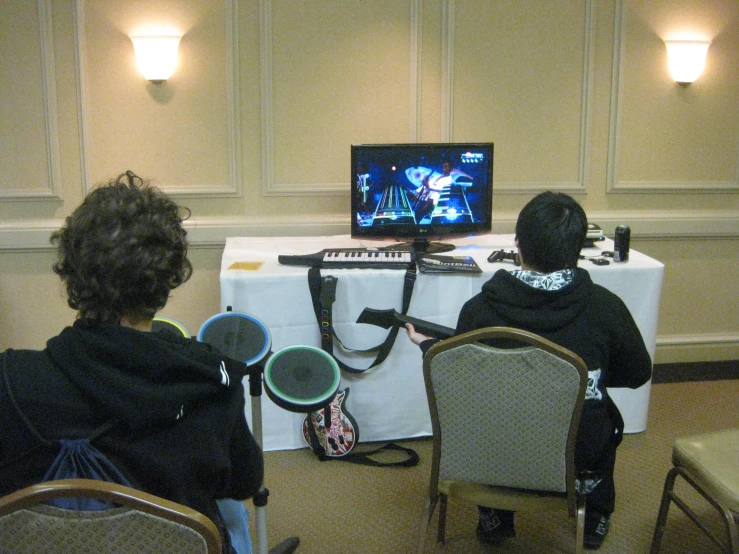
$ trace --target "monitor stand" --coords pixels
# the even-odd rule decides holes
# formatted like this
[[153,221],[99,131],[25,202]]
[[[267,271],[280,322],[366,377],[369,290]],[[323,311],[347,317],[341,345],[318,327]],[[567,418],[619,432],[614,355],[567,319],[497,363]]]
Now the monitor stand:
[[418,255],[437,254],[451,251],[455,249],[455,245],[449,243],[430,241],[427,239],[419,238],[409,242],[403,242],[383,248],[383,250],[390,251],[403,251],[408,252],[413,251]]

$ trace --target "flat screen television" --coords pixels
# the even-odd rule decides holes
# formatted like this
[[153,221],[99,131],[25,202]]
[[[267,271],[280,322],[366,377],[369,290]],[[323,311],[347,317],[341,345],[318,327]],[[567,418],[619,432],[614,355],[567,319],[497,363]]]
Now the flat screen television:
[[433,241],[446,237],[491,232],[494,147],[492,143],[416,143],[412,144],[363,144],[351,146],[352,217],[351,232],[353,238],[393,238],[405,242],[389,248],[399,250],[414,248],[418,252],[432,253],[453,250],[453,245]]

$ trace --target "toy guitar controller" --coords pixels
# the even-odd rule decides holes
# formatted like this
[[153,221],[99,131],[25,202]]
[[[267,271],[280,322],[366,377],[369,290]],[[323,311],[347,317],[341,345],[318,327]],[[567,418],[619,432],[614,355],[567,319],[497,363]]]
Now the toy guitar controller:
[[365,308],[358,318],[356,323],[364,323],[378,326],[383,328],[388,329],[394,326],[400,327],[404,327],[405,323],[409,323],[413,324],[416,331],[422,334],[436,338],[443,339],[451,337],[455,334],[455,329],[401,314],[394,309],[382,310],[369,308]]
[[[359,429],[356,421],[352,415],[345,409],[344,405],[351,389],[347,388],[338,392],[328,407],[306,414],[302,426],[303,438],[319,457],[339,458],[347,455],[353,450],[359,439]],[[311,431],[309,426],[313,426],[313,438]]]

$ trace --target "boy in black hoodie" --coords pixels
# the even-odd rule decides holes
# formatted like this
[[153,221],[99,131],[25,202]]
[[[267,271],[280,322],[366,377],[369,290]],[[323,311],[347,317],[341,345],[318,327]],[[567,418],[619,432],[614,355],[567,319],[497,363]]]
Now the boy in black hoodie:
[[[599,549],[608,531],[611,514],[615,507],[615,487],[613,477],[616,449],[621,441],[624,423],[618,409],[607,392],[607,387],[638,387],[650,380],[652,364],[641,335],[628,309],[620,298],[606,289],[593,283],[587,271],[576,266],[586,237],[587,219],[582,207],[571,197],[560,193],[544,192],[532,199],[521,211],[516,226],[516,241],[522,269],[514,271],[500,270],[482,287],[482,292],[465,303],[460,313],[456,330],[457,334],[484,327],[505,326],[529,330],[574,352],[584,360],[589,370],[589,380],[576,448],[575,461],[580,476],[580,489],[588,491],[584,546],[590,549]],[[479,507],[478,537],[485,542],[498,542],[504,538],[514,536],[513,512]],[[418,333],[408,324],[408,337],[426,353],[435,340]]]
[[48,341],[45,350],[8,350],[0,355],[0,496],[41,481],[59,451],[58,439],[86,438],[111,421],[113,426],[93,443],[134,487],[194,508],[212,519],[221,530],[225,553],[230,551],[229,537],[221,520],[217,499],[247,499],[259,490],[263,477],[263,455],[248,427],[244,412],[243,364],[226,357],[202,342],[150,331],[155,313],[165,306],[171,291],[192,276],[183,221],[189,212],[129,171],[89,194],[51,239],[58,247],[58,259],[53,268],[66,284],[69,306],[78,311],[76,323]]

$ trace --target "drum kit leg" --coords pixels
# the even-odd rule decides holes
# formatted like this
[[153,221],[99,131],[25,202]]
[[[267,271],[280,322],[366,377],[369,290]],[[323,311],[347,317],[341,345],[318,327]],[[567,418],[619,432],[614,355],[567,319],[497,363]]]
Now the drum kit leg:
[[[266,512],[269,492],[263,484],[261,490],[254,496],[253,501],[255,508],[255,521],[257,554],[291,554],[299,547],[299,540],[297,536],[286,539],[272,549],[268,549],[268,538]],[[263,444],[261,399],[262,385],[262,379],[259,371],[251,371],[249,375],[252,421],[252,431],[257,443],[261,448]]]
[[[339,366],[330,355],[319,349],[309,346],[287,347],[274,353],[271,352],[271,338],[268,328],[256,318],[245,313],[233,312],[229,308],[226,312],[213,316],[202,325],[197,336],[198,340],[209,344],[228,356],[244,362],[249,381],[249,393],[251,397],[252,432],[259,446],[263,446],[261,401],[263,385],[271,399],[279,406],[290,411],[306,413],[328,406],[338,391],[340,380]],[[290,537],[269,550],[268,545],[266,510],[269,491],[264,486],[254,497],[257,554],[291,554],[299,547],[299,537]],[[154,331],[189,336],[178,322],[163,317],[155,317]]]

